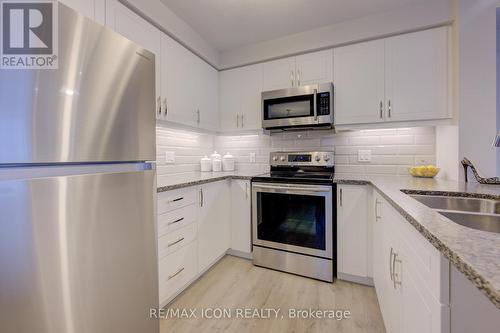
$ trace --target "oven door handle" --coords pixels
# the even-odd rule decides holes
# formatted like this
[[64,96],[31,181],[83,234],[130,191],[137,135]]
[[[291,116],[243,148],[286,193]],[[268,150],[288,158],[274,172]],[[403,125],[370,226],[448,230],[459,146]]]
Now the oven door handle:
[[254,184],[252,187],[258,191],[260,189],[264,189],[273,190],[281,192],[292,192],[296,191],[303,192],[310,192],[319,193],[330,192],[332,191],[331,187],[325,186],[316,186],[312,187],[298,186],[289,185],[285,186],[267,185],[260,185]]

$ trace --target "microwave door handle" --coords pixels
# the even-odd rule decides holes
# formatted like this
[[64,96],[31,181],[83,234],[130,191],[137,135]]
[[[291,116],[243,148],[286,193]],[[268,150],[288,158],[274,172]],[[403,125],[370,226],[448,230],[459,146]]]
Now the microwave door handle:
[[317,108],[317,97],[318,89],[314,89],[313,100],[313,107],[314,121],[316,122],[318,121]]

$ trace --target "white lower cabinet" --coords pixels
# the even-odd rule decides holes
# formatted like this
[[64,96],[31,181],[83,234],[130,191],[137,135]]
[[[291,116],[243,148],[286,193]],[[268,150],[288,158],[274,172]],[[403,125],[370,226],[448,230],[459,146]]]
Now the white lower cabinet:
[[234,254],[238,254],[247,257],[249,257],[251,253],[251,199],[250,180],[232,180],[231,185],[231,249],[234,250]]
[[378,193],[374,193],[373,244],[372,258],[373,262],[373,277],[376,291],[387,332],[391,333],[408,332],[450,333],[449,283],[449,262],[434,248],[395,210]]
[[199,187],[200,199],[200,207],[198,235],[198,244],[199,272],[203,272],[207,269],[222,256],[226,253],[230,246],[230,204],[231,200],[230,191],[230,181],[221,181],[204,185]]
[[368,223],[369,219],[368,210],[368,186],[362,185],[337,185],[337,241],[337,272],[339,279],[348,280],[355,282],[368,283],[370,275],[368,261],[369,241]]
[[158,194],[158,225],[157,229],[158,239],[159,281],[159,300],[160,306],[164,306],[226,253],[230,246],[231,227],[230,222],[231,211],[228,203],[231,203],[231,192],[230,181],[224,180],[200,186],[195,186],[164,192]]
[[196,242],[191,242],[191,243],[181,248],[177,251],[163,258],[159,259],[159,294],[160,306],[164,306],[168,300],[177,294],[191,281],[198,275],[197,258],[197,246]]

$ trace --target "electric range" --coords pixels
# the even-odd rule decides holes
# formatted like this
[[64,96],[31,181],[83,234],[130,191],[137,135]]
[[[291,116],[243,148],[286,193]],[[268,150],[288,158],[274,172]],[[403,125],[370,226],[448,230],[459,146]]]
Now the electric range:
[[270,173],[252,178],[252,221],[253,261],[255,265],[279,270],[326,281],[332,282],[336,274],[336,263],[335,259],[336,249],[336,186],[333,182],[334,174],[334,152],[276,152],[270,154]]

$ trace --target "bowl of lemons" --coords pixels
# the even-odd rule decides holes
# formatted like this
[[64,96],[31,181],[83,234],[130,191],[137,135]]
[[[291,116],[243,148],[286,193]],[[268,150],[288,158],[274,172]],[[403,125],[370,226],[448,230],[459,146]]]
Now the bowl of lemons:
[[416,166],[409,169],[410,174],[415,177],[429,178],[433,178],[434,177],[439,173],[440,169],[433,165],[423,165],[421,166]]

